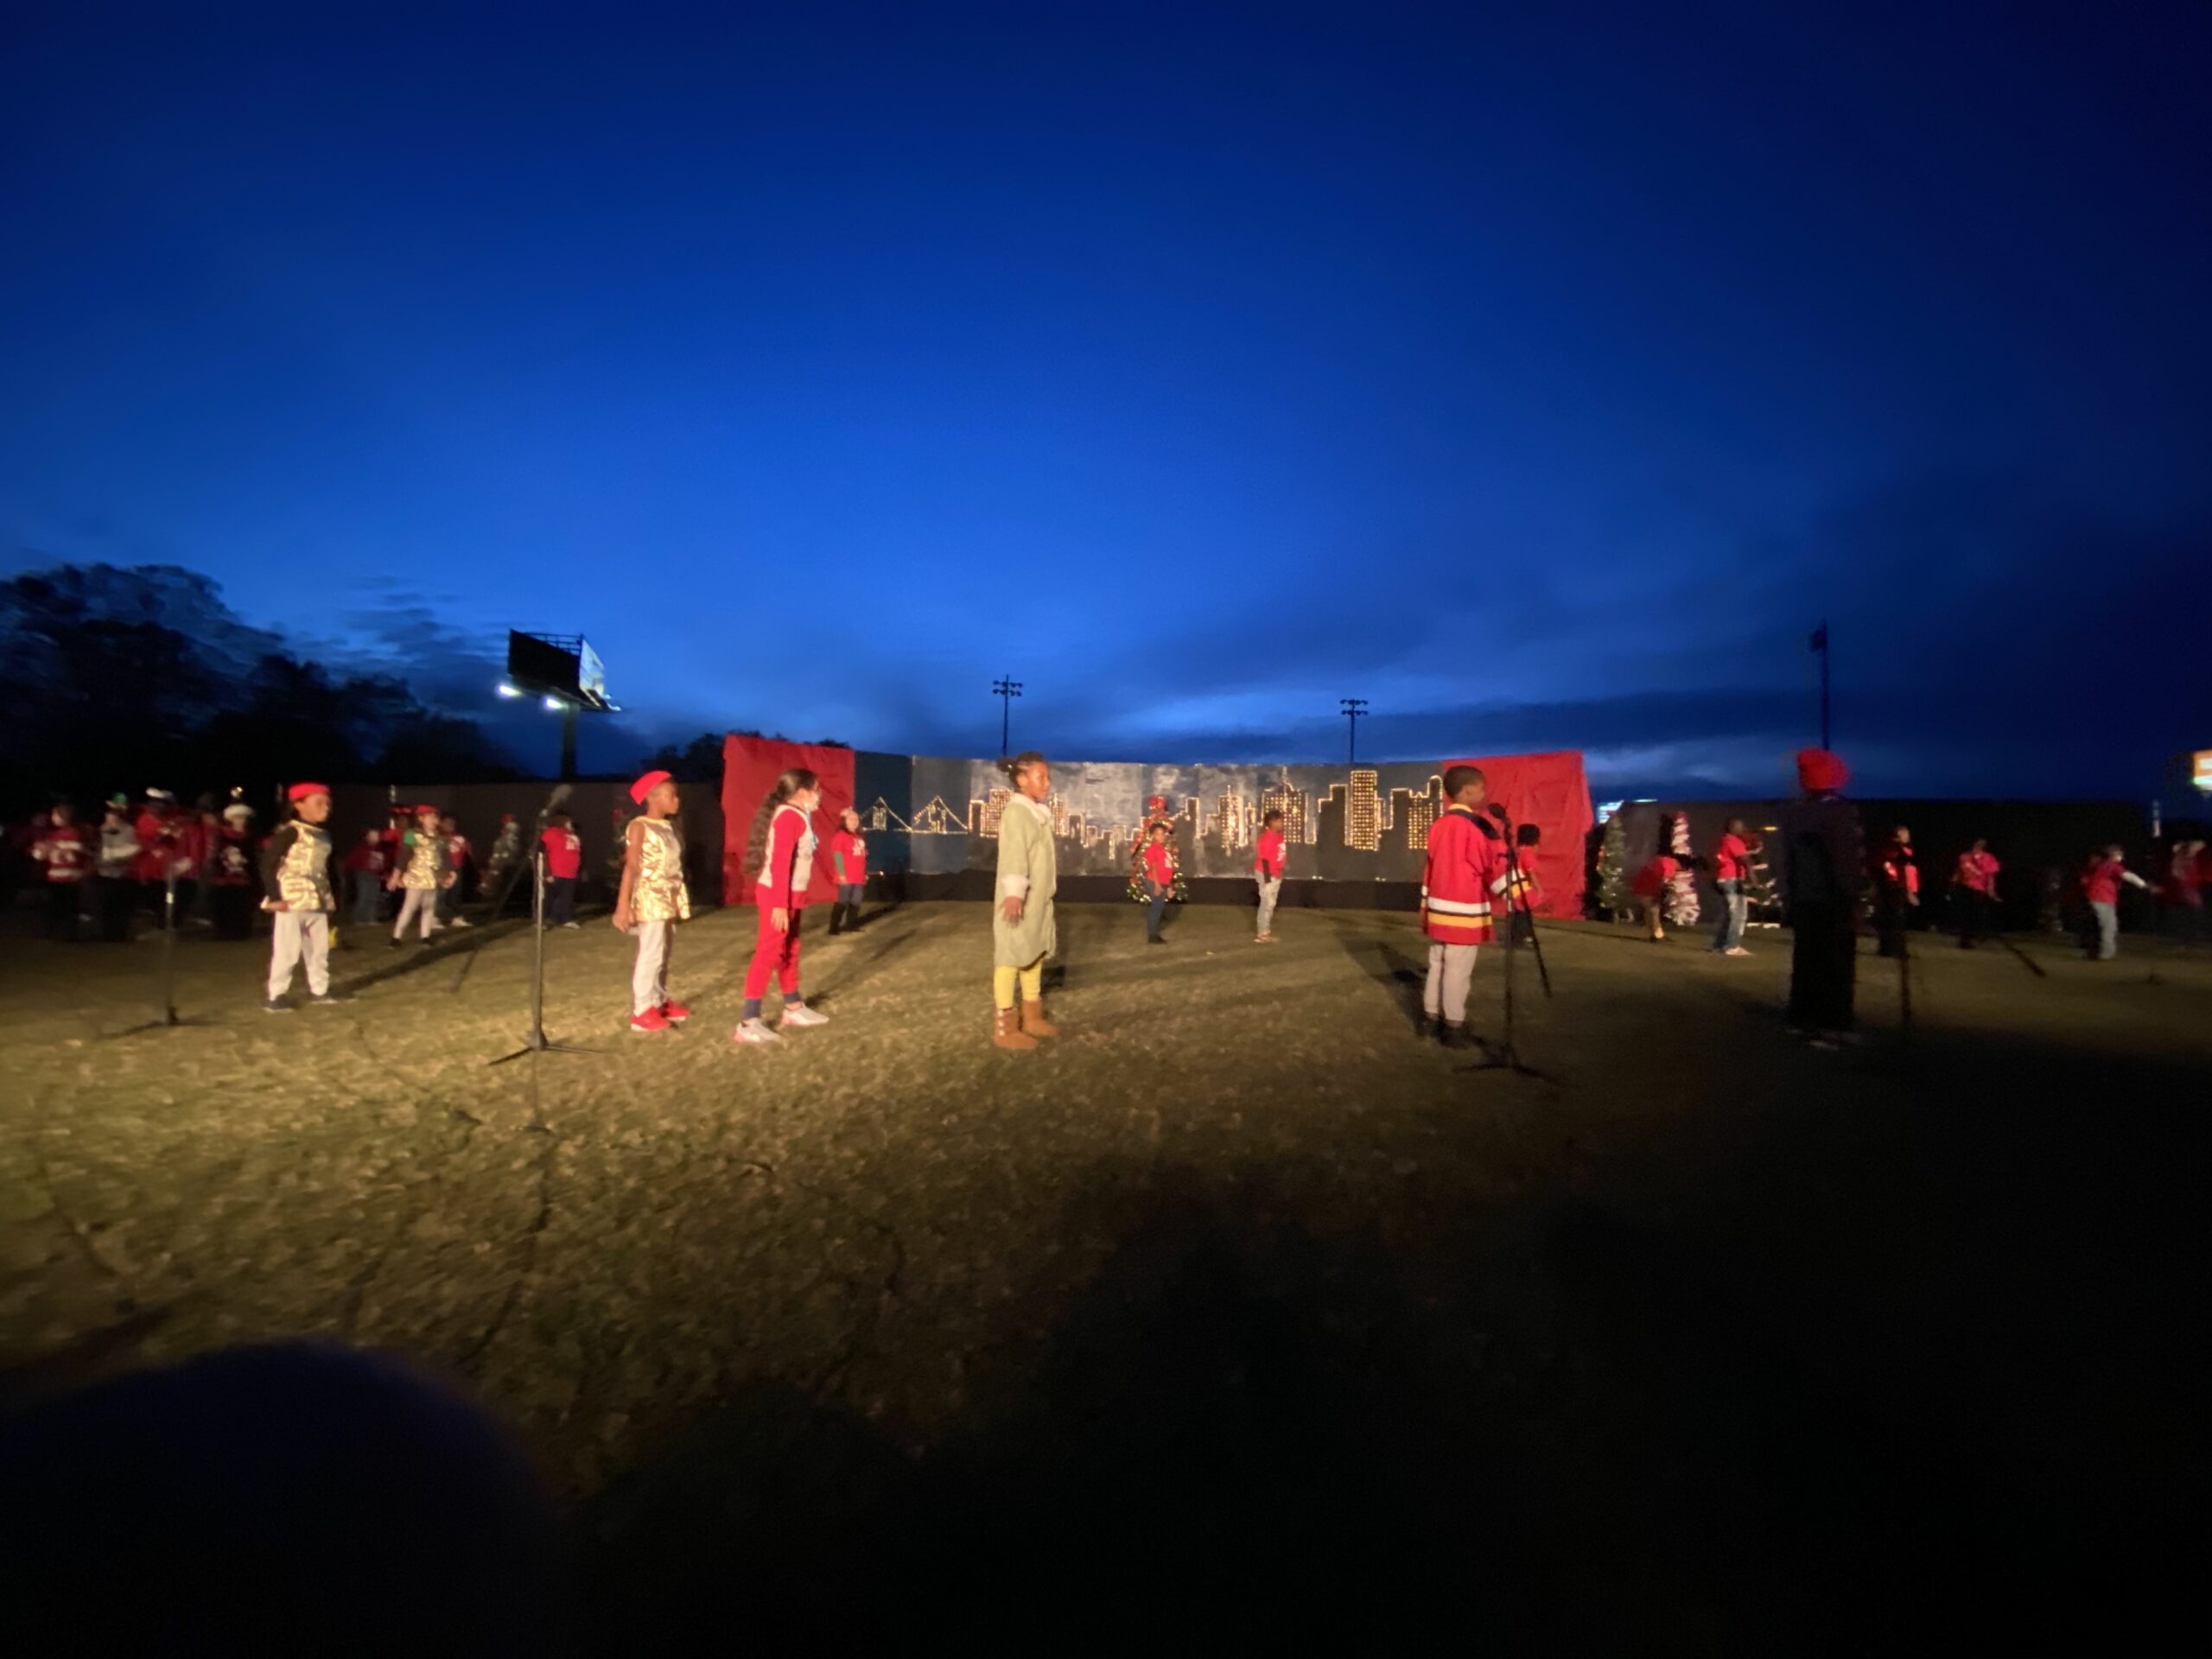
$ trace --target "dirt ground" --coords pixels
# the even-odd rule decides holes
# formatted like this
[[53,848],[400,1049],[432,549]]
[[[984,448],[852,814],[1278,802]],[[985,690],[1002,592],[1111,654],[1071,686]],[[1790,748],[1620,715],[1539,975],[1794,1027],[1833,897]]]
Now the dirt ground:
[[[2212,962],[2131,939],[2119,963],[1916,942],[1914,1030],[1900,1031],[1895,965],[1862,957],[1863,1047],[1818,1053],[1779,1028],[1786,940],[1756,931],[1745,962],[1594,925],[1548,927],[1548,1001],[1524,952],[1514,979],[1524,1077],[1415,1040],[1421,944],[1404,917],[1286,912],[1277,948],[1254,947],[1246,912],[1193,907],[1150,950],[1135,906],[1064,910],[1053,1011],[1066,1033],[1032,1057],[987,1045],[988,926],[978,906],[886,912],[852,938],[808,940],[807,987],[833,1023],[759,1052],[730,1044],[751,915],[709,914],[678,934],[673,983],[696,1012],[684,1032],[645,1039],[623,1029],[629,944],[602,921],[549,940],[548,1029],[595,1050],[489,1066],[527,1024],[527,940],[490,938],[456,994],[459,939],[395,955],[376,938],[339,955],[345,1006],[271,1017],[256,1006],[265,945],[181,944],[178,1028],[145,1030],[156,947],[6,942],[0,992],[0,1355],[23,1390],[257,1340],[305,1335],[401,1351],[461,1378],[521,1434],[579,1521],[582,1618],[599,1651],[655,1652],[677,1620],[728,1616],[762,1646],[997,1637],[1053,1647],[1396,1637],[1446,1619],[1463,1637],[1618,1649],[2168,1649],[2197,1566],[2202,1402],[2181,1358],[2199,1289]],[[1474,1026],[1496,1044],[1503,956],[1484,953]]]

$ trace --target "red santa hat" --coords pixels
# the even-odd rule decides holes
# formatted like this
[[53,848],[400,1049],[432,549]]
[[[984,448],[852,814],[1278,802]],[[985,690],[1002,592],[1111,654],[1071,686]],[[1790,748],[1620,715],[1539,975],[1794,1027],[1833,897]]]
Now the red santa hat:
[[642,804],[653,790],[661,784],[671,780],[672,775],[665,770],[653,770],[646,772],[635,780],[629,789],[629,794],[634,803]]
[[1796,766],[1801,786],[1809,793],[1827,793],[1841,791],[1848,777],[1848,769],[1843,761],[1830,751],[1820,748],[1805,748],[1796,755]]
[[222,816],[226,820],[235,823],[240,823],[251,819],[254,815],[252,808],[243,802],[233,802],[223,809]]
[[327,785],[320,782],[301,782],[290,785],[287,791],[287,798],[289,802],[296,804],[312,795],[320,794],[327,795],[330,792]]
[[1147,807],[1148,811],[1156,813],[1164,812],[1166,805],[1166,800],[1164,796],[1156,795],[1147,798]]

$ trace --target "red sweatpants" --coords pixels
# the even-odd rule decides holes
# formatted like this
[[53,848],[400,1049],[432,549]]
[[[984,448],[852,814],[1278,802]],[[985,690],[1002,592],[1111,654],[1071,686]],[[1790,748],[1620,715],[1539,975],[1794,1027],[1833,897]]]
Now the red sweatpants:
[[772,973],[776,978],[779,988],[786,998],[798,995],[799,988],[800,922],[803,910],[790,910],[788,931],[779,933],[772,925],[772,906],[758,906],[756,947],[747,972],[743,994],[747,1000],[758,1000],[765,995]]

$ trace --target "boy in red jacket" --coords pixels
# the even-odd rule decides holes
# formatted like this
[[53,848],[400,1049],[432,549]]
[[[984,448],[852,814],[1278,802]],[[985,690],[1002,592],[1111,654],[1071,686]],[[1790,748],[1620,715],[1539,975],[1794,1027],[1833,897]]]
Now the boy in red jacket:
[[1953,879],[1958,899],[1960,948],[1974,949],[1979,940],[1994,935],[1997,902],[1996,878],[2001,868],[1997,859],[1988,852],[1986,839],[1977,838],[1967,850],[1960,855]]
[[1722,915],[1712,949],[1723,955],[1741,957],[1751,954],[1742,944],[1747,918],[1747,905],[1743,886],[1749,872],[1751,847],[1744,819],[1733,817],[1727,821],[1713,853],[1713,874],[1722,899]]
[[1161,929],[1166,906],[1174,884],[1174,862],[1167,843],[1167,824],[1156,821],[1151,824],[1142,851],[1147,944],[1165,944]]
[[582,843],[567,811],[557,810],[549,814],[540,840],[545,860],[544,924],[574,929],[579,926],[574,917],[575,896],[581,873]]
[[1271,809],[1265,814],[1256,846],[1254,869],[1259,899],[1255,942],[1268,944],[1275,943],[1271,922],[1277,905],[1286,866],[1286,843],[1281,827],[1284,816],[1280,809]]
[[1486,796],[1486,780],[1478,767],[1458,765],[1446,769],[1441,783],[1449,803],[1431,829],[1421,900],[1422,929],[1430,944],[1422,1010],[1440,1039],[1449,1047],[1464,1046],[1466,1001],[1478,946],[1494,938],[1492,904],[1506,892],[1510,878],[1501,831],[1478,813]]
[[2118,925],[2117,907],[2119,887],[2123,882],[2145,890],[2149,886],[2141,877],[2124,868],[2124,849],[2116,842],[2091,857],[2082,872],[2081,885],[2094,920],[2094,938],[2088,943],[2090,954],[2098,961],[2113,960],[2117,954]]

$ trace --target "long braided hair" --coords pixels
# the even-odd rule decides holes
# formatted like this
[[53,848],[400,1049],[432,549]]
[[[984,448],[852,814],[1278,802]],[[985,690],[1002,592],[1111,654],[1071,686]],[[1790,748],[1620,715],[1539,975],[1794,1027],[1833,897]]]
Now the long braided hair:
[[747,880],[757,880],[766,855],[770,825],[778,810],[798,791],[818,787],[817,775],[804,767],[793,767],[782,772],[757,810],[748,834],[747,860]]

